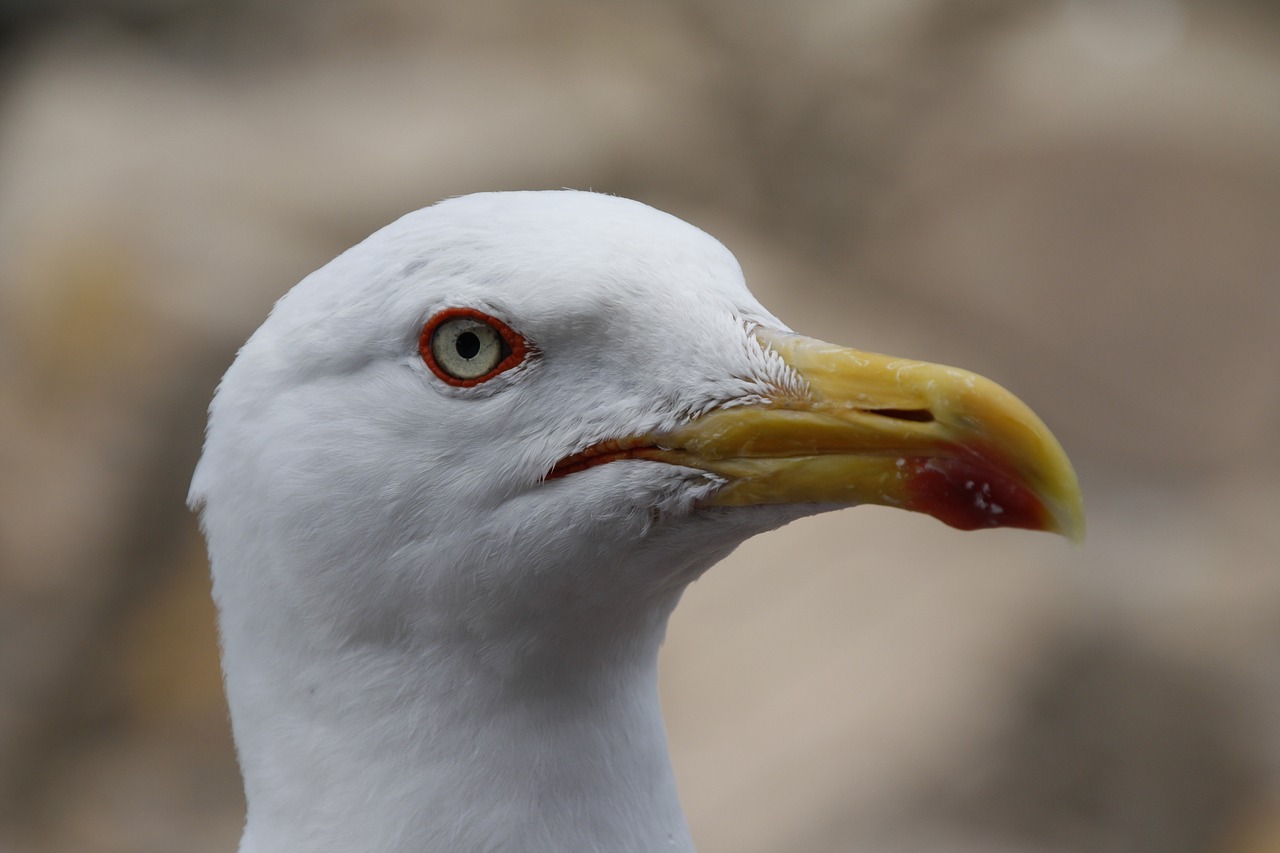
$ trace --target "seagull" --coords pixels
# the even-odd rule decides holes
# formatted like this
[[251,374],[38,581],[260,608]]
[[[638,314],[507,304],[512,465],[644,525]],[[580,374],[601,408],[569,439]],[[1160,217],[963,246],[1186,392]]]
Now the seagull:
[[843,348],[796,334],[752,297],[733,254],[702,230],[638,202],[601,194],[568,190],[479,194],[454,198],[406,215],[336,258],[289,290],[239,352],[217,389],[188,502],[200,513],[211,561],[227,696],[248,805],[239,853],[422,853],[426,851],[693,851],[677,793],[657,691],[657,659],[669,617],[687,586],[747,538],[807,515],[859,504],[895,505],[967,530],[1008,526],[1081,537],[1084,517],[1078,483],[1062,447],[1030,408],[995,383],[963,370]]

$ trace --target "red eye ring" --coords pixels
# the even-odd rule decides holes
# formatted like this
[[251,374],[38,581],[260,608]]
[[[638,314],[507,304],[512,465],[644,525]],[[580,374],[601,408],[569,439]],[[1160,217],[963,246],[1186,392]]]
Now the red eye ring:
[[[473,387],[483,383],[523,362],[531,349],[524,337],[503,322],[474,308],[456,307],[446,309],[433,316],[424,326],[419,339],[419,352],[428,368],[441,380],[454,387]],[[457,321],[470,321],[470,328],[487,327],[496,337],[501,351],[491,354],[490,362],[481,365],[482,372],[476,373],[463,364],[463,371],[450,372],[441,362],[441,332],[460,325]],[[471,358],[458,349],[460,357]]]

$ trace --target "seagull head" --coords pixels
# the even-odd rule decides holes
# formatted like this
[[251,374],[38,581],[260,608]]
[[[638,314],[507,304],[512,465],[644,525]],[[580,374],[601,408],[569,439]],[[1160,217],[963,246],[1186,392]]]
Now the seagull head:
[[[966,371],[838,347],[796,334],[754,299],[731,252],[696,227],[636,202],[592,192],[486,193],[453,199],[407,215],[341,255],[291,289],[241,351],[219,387],[192,492],[209,540],[232,710],[248,777],[254,732],[273,728],[264,693],[303,716],[317,685],[362,678],[363,649],[399,649],[461,691],[484,671],[498,671],[504,683],[557,683],[557,669],[594,673],[607,660],[654,657],[666,618],[685,586],[744,539],[807,514],[864,502],[903,507],[965,529],[1011,526],[1076,534],[1081,530],[1080,491],[1063,451],[1036,415],[1003,388]],[[298,685],[286,700],[283,681]]]

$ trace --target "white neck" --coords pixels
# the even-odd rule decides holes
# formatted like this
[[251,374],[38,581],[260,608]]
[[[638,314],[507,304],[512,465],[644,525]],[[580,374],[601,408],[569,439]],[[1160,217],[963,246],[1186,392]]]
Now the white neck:
[[281,602],[260,595],[229,604],[225,587],[221,595],[228,694],[248,797],[248,820],[240,853],[491,851],[692,851],[692,843],[678,802],[657,695],[656,670],[658,647],[679,593],[639,614],[602,614],[609,632],[544,647],[466,637],[453,626],[448,637],[416,635],[338,638],[330,627],[293,623],[287,632],[280,631]]

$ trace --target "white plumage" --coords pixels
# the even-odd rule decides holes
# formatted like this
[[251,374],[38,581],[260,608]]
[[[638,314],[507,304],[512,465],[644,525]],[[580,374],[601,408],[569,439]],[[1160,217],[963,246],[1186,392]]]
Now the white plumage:
[[[749,536],[848,500],[816,487],[811,499],[721,501],[728,484],[751,476],[689,461],[701,445],[666,437],[735,411],[791,411],[813,403],[812,382],[769,342],[787,329],[750,295],[732,254],[702,231],[641,204],[605,195],[565,192],[469,195],[409,214],[338,257],[290,291],[240,352],[212,403],[206,447],[190,490],[208,538],[220,619],[227,692],[249,804],[241,853],[484,851],[686,851],[692,848],[670,768],[656,687],[657,656],[667,620],[686,585]],[[425,328],[459,310],[498,321],[527,345],[507,368],[467,387],[454,384],[431,362]],[[893,428],[930,427],[894,402]]]

